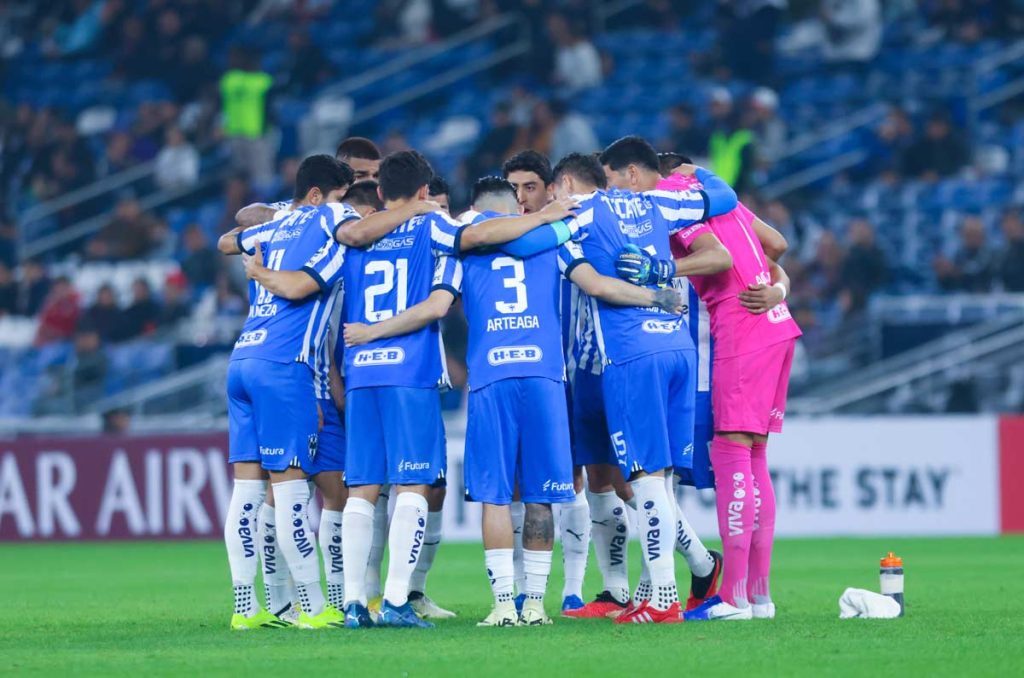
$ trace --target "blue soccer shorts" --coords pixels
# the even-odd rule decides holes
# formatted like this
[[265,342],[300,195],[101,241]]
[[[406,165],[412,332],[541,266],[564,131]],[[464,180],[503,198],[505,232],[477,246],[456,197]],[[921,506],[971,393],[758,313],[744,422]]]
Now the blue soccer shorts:
[[432,388],[418,388],[393,386],[353,388],[346,393],[345,417],[347,438],[345,465],[345,481],[348,486],[385,484],[404,485],[433,485],[447,473],[445,436],[438,389]]
[[714,476],[710,461],[710,444],[714,434],[714,425],[712,409],[712,399],[709,391],[698,391],[696,395],[694,437],[692,464],[692,468],[676,467],[676,473],[680,479],[680,484],[693,486],[699,489],[714,488]]
[[332,399],[326,398],[318,401],[323,417],[323,426],[319,433],[319,440],[316,457],[314,457],[312,474],[323,472],[344,472],[345,468],[346,436],[345,425]]
[[564,383],[541,377],[501,379],[469,394],[464,467],[467,500],[499,505],[510,504],[516,485],[524,503],[548,504],[569,502],[575,499],[572,462],[569,439],[569,427]]
[[602,378],[608,427],[617,463],[627,479],[633,474],[641,471],[649,473],[676,467],[686,468],[692,461],[695,397],[695,352],[691,350],[675,350],[646,355],[624,363],[606,365]]
[[586,370],[576,369],[574,378],[572,418],[573,446],[573,460],[575,465],[607,464],[613,466],[617,464],[609,436],[604,404],[601,375]]
[[318,420],[312,370],[303,362],[280,363],[256,358],[230,360],[227,377],[229,431],[229,463],[258,462],[268,471],[283,471],[290,467],[300,468],[307,474],[312,473],[318,445]]

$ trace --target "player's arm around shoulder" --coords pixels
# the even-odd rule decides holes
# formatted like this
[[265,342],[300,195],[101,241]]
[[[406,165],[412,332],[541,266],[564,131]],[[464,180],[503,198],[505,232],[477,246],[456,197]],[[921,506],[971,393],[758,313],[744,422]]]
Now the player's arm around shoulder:
[[779,261],[788,249],[788,241],[780,232],[756,216],[753,221],[753,228],[767,256],[774,261]]
[[[509,243],[540,227],[551,227],[554,238],[545,239],[537,251],[524,251],[511,252],[519,256],[525,256],[554,247],[568,239],[570,233],[566,229],[565,238],[560,238],[557,232],[558,227],[554,225],[573,216],[578,203],[570,197],[551,202],[538,212],[514,217],[497,217],[479,222],[471,227],[463,227],[458,238],[458,250],[463,252],[483,247]],[[569,228],[562,223],[563,228]]]
[[438,203],[427,200],[413,200],[403,206],[391,209],[377,211],[362,218],[347,220],[337,225],[335,229],[335,238],[337,242],[350,247],[361,248],[368,247],[397,228],[403,223],[416,216],[440,210]]

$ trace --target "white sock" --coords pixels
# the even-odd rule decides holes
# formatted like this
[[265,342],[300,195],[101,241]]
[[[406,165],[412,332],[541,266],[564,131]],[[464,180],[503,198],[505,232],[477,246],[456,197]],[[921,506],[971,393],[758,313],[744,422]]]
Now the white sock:
[[309,499],[309,489],[305,480],[292,480],[274,484],[275,502],[275,516],[280,529],[278,533],[279,550],[283,555],[296,586],[301,607],[306,614],[316,616],[322,612],[325,604],[323,593],[320,587],[320,566],[316,554],[315,535],[307,518],[307,506]]
[[408,599],[410,578],[419,559],[424,539],[428,509],[427,497],[411,492],[403,492],[398,495],[389,533],[389,547],[390,557],[384,592],[384,598],[394,606],[404,605]]
[[381,571],[385,548],[388,542],[389,536],[388,524],[389,488],[383,488],[380,495],[374,505],[372,538],[370,544],[366,574],[366,589],[368,598],[372,599],[381,595]]
[[275,507],[265,503],[260,508],[259,519],[259,541],[262,552],[262,567],[266,605],[267,610],[278,615],[287,610],[291,605],[293,600],[290,589],[288,568],[278,548],[276,524]]
[[549,575],[551,571],[552,551],[538,551],[523,549],[523,561],[525,573],[525,587],[524,592],[529,600],[543,601]]
[[367,602],[366,584],[368,560],[373,536],[374,505],[366,500],[355,497],[349,497],[343,513],[342,528],[342,542],[343,560],[345,565],[344,580],[346,604],[357,602],[365,606]]
[[563,563],[565,578],[562,594],[563,598],[574,595],[582,599],[582,591],[591,537],[590,509],[585,492],[576,493],[575,500],[571,503],[561,505],[560,528],[563,551]]
[[629,599],[628,566],[628,524],[624,508],[625,504],[614,491],[598,493],[588,493],[592,524],[591,531],[595,554],[603,580],[603,588],[620,602],[625,604]]
[[266,482],[262,480],[251,480],[235,479],[229,504],[224,529],[224,536],[234,592],[234,613],[250,616],[259,610],[254,590],[258,564],[258,515],[266,494]]
[[638,510],[639,537],[644,556],[650,575],[653,592],[651,605],[658,609],[666,609],[678,600],[674,576],[673,545],[675,534],[675,519],[676,513],[674,499],[668,496],[664,478],[656,476],[646,476],[630,482],[635,495]]
[[485,563],[493,594],[497,604],[509,603],[514,601],[514,578],[513,549],[486,549],[485,554]]
[[513,557],[516,591],[521,594],[525,592],[525,572],[523,560],[523,529],[525,518],[525,506],[523,502],[519,501],[513,501],[510,505],[510,512],[513,530]]
[[[650,574],[646,559],[642,554],[641,563],[641,571],[638,585],[633,597],[634,603],[638,604],[643,601],[648,601],[652,598],[653,588],[651,583]],[[637,510],[637,499],[635,495],[624,503],[635,511]]]
[[709,551],[704,545],[688,521],[682,509],[682,486],[677,484],[674,493],[676,512],[676,533],[675,550],[685,558],[692,574],[697,577],[706,577],[711,574],[714,568],[714,560]]
[[426,588],[426,578],[432,566],[442,538],[442,521],[443,515],[441,511],[427,513],[425,536],[421,552],[410,581],[409,591],[424,593]]
[[342,532],[343,512],[334,510],[323,510],[321,513],[319,537],[319,542],[327,586],[328,603],[340,610],[344,605],[344,563],[342,551]]

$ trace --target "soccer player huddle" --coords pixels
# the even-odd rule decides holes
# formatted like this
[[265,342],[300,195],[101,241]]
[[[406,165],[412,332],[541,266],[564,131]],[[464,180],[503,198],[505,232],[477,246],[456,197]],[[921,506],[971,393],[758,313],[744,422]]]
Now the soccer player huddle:
[[[773,618],[769,579],[776,506],[766,460],[767,437],[782,428],[790,364],[799,331],[784,302],[790,282],[777,262],[786,240],[747,209],[723,180],[678,154],[657,154],[647,141],[631,135],[592,155],[572,153],[552,167],[543,155],[527,150],[506,160],[502,174],[476,180],[469,209],[456,219],[448,215],[448,188],[419,153],[405,150],[383,157],[369,139],[347,138],[334,156],[311,155],[299,167],[292,201],[246,207],[238,213],[239,226],[219,239],[221,253],[242,256],[249,281],[250,312],[231,356],[227,379],[230,450],[235,479],[224,532],[236,600],[230,628],[431,627],[430,620],[456,616],[426,595],[426,580],[440,542],[447,462],[440,393],[449,383],[439,322],[460,296],[468,324],[468,411],[464,465],[466,500],[481,503],[484,561],[495,602],[481,626],[550,625],[543,603],[551,568],[557,503],[565,573],[562,614],[566,618],[609,618],[620,624]],[[722,554],[703,546],[680,509],[679,486],[716,487]],[[602,592],[585,604],[582,587],[591,542],[603,580]],[[639,583],[630,588],[627,542],[634,528],[643,553]],[[674,554],[684,557],[692,575],[685,605],[678,600]],[[306,514],[314,485],[324,501],[318,534]],[[257,600],[254,580],[262,565],[264,605]],[[386,544],[390,557],[382,588],[380,570]]]

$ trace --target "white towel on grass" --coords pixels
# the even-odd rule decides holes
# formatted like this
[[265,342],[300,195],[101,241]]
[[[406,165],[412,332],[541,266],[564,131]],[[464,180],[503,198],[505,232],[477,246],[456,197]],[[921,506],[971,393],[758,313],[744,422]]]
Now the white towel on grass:
[[839,599],[840,619],[859,618],[894,618],[900,615],[900,604],[895,600],[888,596],[862,589],[847,588]]

